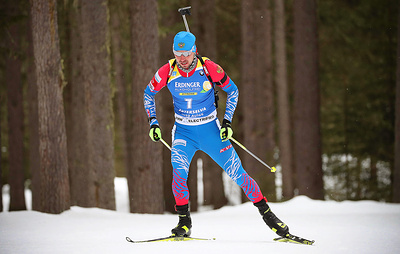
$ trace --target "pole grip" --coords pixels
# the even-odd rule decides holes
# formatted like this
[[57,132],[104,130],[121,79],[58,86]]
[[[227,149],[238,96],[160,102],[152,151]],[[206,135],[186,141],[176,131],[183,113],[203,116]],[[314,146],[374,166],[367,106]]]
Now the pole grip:
[[186,15],[191,15],[190,8],[191,10],[191,6],[189,6],[187,7],[179,8],[178,11],[182,16],[185,26],[187,32],[190,32],[189,27],[187,22],[185,14]]
[[181,15],[191,15],[191,10],[190,12],[191,6],[189,6],[187,7],[180,8],[179,7],[178,12],[180,12]]

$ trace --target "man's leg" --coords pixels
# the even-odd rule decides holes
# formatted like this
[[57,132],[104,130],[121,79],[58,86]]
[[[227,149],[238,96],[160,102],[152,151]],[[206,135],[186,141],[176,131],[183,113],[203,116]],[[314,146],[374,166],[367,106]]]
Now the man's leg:
[[188,176],[190,163],[195,151],[193,149],[186,147],[182,145],[173,145],[171,153],[171,161],[173,169],[173,177],[172,188],[175,199],[176,205],[184,205],[188,204],[189,200],[189,191],[187,183]]
[[241,161],[230,141],[221,142],[222,141],[219,135],[219,127],[216,122],[212,122],[201,126],[205,129],[200,132],[205,136],[200,139],[201,146],[200,149],[207,153],[221,168],[223,168],[230,178],[242,188],[246,196],[254,203],[258,202],[264,198],[260,189],[258,185],[248,174],[244,169],[242,165]]
[[173,143],[171,153],[171,161],[173,169],[173,177],[172,188],[175,199],[176,204],[175,209],[179,216],[179,221],[177,226],[171,230],[172,234],[176,236],[190,236],[192,226],[189,209],[189,190],[187,184],[190,163],[196,150],[197,150],[194,144],[192,144],[190,140],[180,133],[178,127],[178,131],[174,132]]
[[288,226],[279,219],[275,215],[268,206],[266,198],[262,194],[261,190],[255,180],[250,177],[243,167],[240,159],[230,141],[222,142],[219,136],[219,130],[217,126],[207,125],[208,130],[204,130],[203,133],[207,133],[208,138],[202,145],[201,149],[211,156],[210,157],[223,168],[230,178],[240,186],[246,195],[258,209],[263,218],[264,222],[276,233],[281,236],[286,235],[289,231]]

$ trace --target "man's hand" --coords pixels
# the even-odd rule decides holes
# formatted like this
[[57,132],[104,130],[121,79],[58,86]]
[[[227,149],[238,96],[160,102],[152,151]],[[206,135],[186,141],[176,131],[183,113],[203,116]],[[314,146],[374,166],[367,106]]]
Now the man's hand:
[[160,140],[161,138],[161,130],[159,126],[160,125],[151,125],[150,128],[149,135],[152,140],[152,141],[156,142]]
[[232,137],[233,133],[233,131],[231,127],[231,122],[226,119],[224,119],[222,125],[222,127],[220,131],[220,136],[223,142],[227,141],[228,140]]

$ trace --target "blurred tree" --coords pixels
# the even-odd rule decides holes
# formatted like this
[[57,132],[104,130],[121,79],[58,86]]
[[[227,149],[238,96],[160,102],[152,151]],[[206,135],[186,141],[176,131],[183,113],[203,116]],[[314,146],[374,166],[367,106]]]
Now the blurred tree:
[[294,76],[295,80],[294,97],[294,117],[295,145],[295,160],[297,183],[298,190],[300,195],[305,195],[314,199],[324,199],[324,193],[322,165],[322,156],[320,122],[320,98],[318,74],[318,45],[317,6],[315,0],[296,0],[294,3],[294,29],[295,27],[294,40],[295,45],[294,56],[295,72]]
[[[31,189],[32,193],[41,193],[40,174],[40,165],[39,142],[39,126],[38,103],[38,88],[37,84],[36,71],[34,61],[33,36],[32,25],[32,18],[28,18],[28,32],[27,39],[28,37],[27,58],[28,63],[27,73],[27,77],[28,89],[26,97],[28,101],[28,108],[29,152],[29,167],[31,178]],[[40,197],[37,195],[32,195],[32,210],[39,210],[41,206],[40,203]],[[29,3],[27,6],[27,10],[29,13]]]
[[[216,18],[216,13],[215,9],[216,5],[216,0],[208,1],[202,0],[204,1],[196,1],[192,3],[193,13],[192,17],[193,23],[191,30],[196,35],[196,44],[200,55],[210,58],[213,61],[217,62],[217,41]],[[191,164],[190,171],[197,167],[197,160],[200,156],[203,162],[203,167],[204,205],[212,205],[216,209],[220,208],[228,203],[225,196],[224,185],[222,179],[222,170],[209,156],[202,152],[197,152],[195,157],[193,159]],[[219,105],[223,108],[225,102],[221,98]],[[220,111],[220,116],[225,113]]]
[[[216,49],[217,52],[215,61],[219,64],[239,88],[239,102],[233,118],[232,123],[235,138],[238,140],[244,140],[242,128],[243,118],[243,113],[241,87],[241,67],[242,65],[240,60],[241,50],[241,5],[242,1],[238,0],[218,0],[215,5],[216,19],[216,36],[217,40]],[[219,92],[220,101],[218,110],[219,120],[222,122],[225,109],[226,94],[223,92]],[[241,159],[248,155],[241,149],[235,149]],[[226,186],[224,188],[229,187],[234,189],[225,189],[229,192],[236,192],[237,187],[235,184]],[[242,202],[247,202],[248,200],[241,190],[238,192],[242,194]]]
[[80,18],[81,22],[80,28],[82,43],[82,78],[84,90],[85,102],[84,107],[86,115],[86,126],[88,161],[88,167],[85,171],[89,186],[88,194],[90,198],[86,205],[115,210],[116,206],[115,202],[114,179],[115,175],[114,160],[114,145],[113,141],[114,133],[112,98],[113,94],[110,78],[110,57],[109,52],[110,46],[110,42],[108,22],[108,9],[107,0],[81,0]]
[[[115,122],[116,124],[115,133],[116,131],[115,144],[116,168],[117,176],[124,176],[129,165],[129,164],[126,146],[127,144],[126,140],[128,127],[128,120],[131,119],[128,100],[130,95],[128,87],[130,82],[127,75],[125,75],[125,66],[130,64],[125,62],[124,51],[125,38],[122,34],[128,33],[125,29],[125,24],[130,22],[123,22],[129,19],[129,2],[127,1],[109,0],[110,11],[111,43],[112,65],[112,70],[116,90],[114,100],[116,117]],[[122,170],[118,170],[118,160],[124,169]]]
[[289,94],[287,71],[286,39],[285,34],[286,29],[285,26],[285,8],[284,1],[280,0],[274,0],[274,38],[275,50],[276,72],[275,79],[277,95],[278,126],[279,150],[279,157],[282,169],[282,191],[283,199],[291,199],[294,195],[295,183],[293,163],[291,120]]
[[[177,11],[180,7],[187,6],[186,3],[182,3],[182,1],[169,1],[164,0],[162,1],[158,1],[159,15],[159,36],[160,40],[159,49],[160,47],[159,63],[164,64],[170,59],[174,57],[171,48],[172,50],[173,39],[176,33],[184,28],[181,16]],[[157,104],[157,112],[162,132],[163,138],[168,144],[172,144],[171,130],[174,123],[174,113],[172,100],[172,96],[167,89],[163,89],[158,93],[156,102]],[[162,147],[163,176],[164,210],[172,213],[175,212],[175,200],[172,191],[172,177],[171,154],[170,150]],[[148,81],[150,80],[151,76],[149,76]]]
[[[2,164],[0,159],[0,212],[3,212],[3,191],[2,193],[3,184],[1,179],[2,173]],[[2,147],[1,144],[1,130],[0,133],[0,147]],[[1,117],[0,119],[0,124],[1,122]]]
[[395,120],[395,160],[393,174],[393,202],[400,203],[400,3],[398,6],[398,16],[397,25],[398,23],[397,32],[397,70],[396,75],[397,73],[396,80],[396,100],[395,113],[396,111]]
[[[274,133],[274,106],[273,93],[272,70],[272,55],[271,20],[270,1],[242,1],[241,23],[242,41],[241,55],[242,59],[242,80],[240,88],[240,100],[242,104],[238,106],[243,108],[243,123],[244,143],[248,149],[267,161],[272,161],[275,146]],[[241,157],[245,168],[256,181],[267,198],[272,201],[276,199],[275,182],[274,174],[269,174],[262,165],[247,154]]]
[[148,134],[149,128],[143,108],[143,92],[145,87],[158,68],[159,48],[157,17],[157,2],[154,0],[145,1],[131,0],[131,35],[132,40],[131,53],[132,71],[133,75],[132,82],[132,108],[133,126],[130,127],[128,134],[128,154],[130,162],[130,167],[127,174],[129,191],[130,207],[130,212],[149,213],[162,213],[164,210],[163,197],[162,164],[162,152],[163,146],[159,143],[154,143],[149,139]]
[[81,14],[81,1],[69,1],[65,7],[64,23],[65,27],[61,30],[66,32],[64,44],[66,58],[65,64],[66,76],[68,83],[64,92],[68,153],[69,172],[71,196],[71,205],[76,205],[84,207],[95,207],[93,177],[93,173],[90,173],[89,159],[88,121],[87,123],[88,111],[86,109],[87,96],[85,90],[85,86],[83,82],[83,61],[82,56],[83,52],[82,45],[82,39],[80,27],[82,25]]
[[[241,63],[239,59],[241,48],[241,6],[241,0],[218,0],[216,3],[216,36],[217,40],[216,49],[216,56],[217,61],[234,81],[239,86],[241,82]],[[233,119],[234,123],[239,121],[240,116],[241,118],[241,109],[239,107],[236,111]],[[239,135],[239,128],[237,128],[236,135]],[[222,104],[220,110],[225,110]],[[223,93],[220,93],[222,101]]]
[[21,69],[22,61],[21,56],[22,49],[21,45],[22,27],[21,19],[20,18],[22,13],[21,9],[21,5],[19,1],[15,1],[12,3],[8,1],[6,5],[8,11],[9,19],[7,35],[7,45],[9,49],[6,60],[6,73],[8,117],[8,128],[9,132],[8,136],[9,144],[9,154],[10,172],[9,176],[10,194],[10,211],[22,210],[26,210],[24,190],[24,173],[23,164],[24,160],[23,149],[23,124],[24,118],[23,109],[22,80]]
[[[249,1],[241,1],[241,63],[242,61],[241,69],[241,84],[239,88],[240,94],[239,93],[241,103],[238,104],[238,108],[241,108],[243,113],[243,121],[240,127],[243,129],[244,144],[246,144],[249,150],[254,150],[256,142],[256,136],[254,135],[256,130],[256,115],[253,111],[253,107],[252,102],[255,97],[255,90],[254,85],[256,84],[255,61],[255,48],[253,44],[255,36],[253,20],[254,10],[254,0]],[[242,163],[249,174],[254,178],[253,171],[257,168],[256,161],[252,158],[245,155],[242,158]],[[255,179],[260,185],[259,179]]]
[[319,13],[320,78],[322,96],[321,113],[321,124],[323,136],[323,152],[326,156],[326,162],[325,175],[331,179],[335,177],[336,181],[330,181],[326,188],[330,198],[339,199],[390,199],[390,172],[393,167],[394,135],[395,94],[396,36],[395,28],[398,13],[397,6],[399,1],[385,0],[385,4],[380,0],[365,1],[320,1]]
[[[256,116],[256,143],[253,151],[266,161],[273,165],[275,164],[274,159],[274,152],[276,146],[275,139],[275,119],[274,114],[275,110],[273,77],[272,68],[272,43],[273,39],[272,32],[272,23],[271,0],[265,0],[263,1],[256,1],[254,16],[254,22],[256,34],[254,39],[255,53],[256,78],[255,91],[255,96],[252,102],[253,112]],[[275,174],[268,173],[269,171],[256,161],[252,159],[256,164],[252,164],[257,167],[255,179],[259,179],[260,186],[268,200],[272,201],[276,201]]]
[[32,0],[31,5],[32,25],[35,63],[36,69],[38,93],[39,131],[39,144],[40,164],[41,168],[38,176],[40,184],[39,193],[32,193],[32,195],[38,195],[40,202],[39,211],[58,214],[70,208],[70,203],[66,135],[62,95],[63,81],[59,45],[56,1]]
[[[0,202],[0,210],[1,212],[3,207],[2,198],[3,193],[2,188],[3,184],[7,183],[8,163],[8,154],[7,150],[8,138],[7,115],[7,86],[2,84],[0,87],[0,139],[1,147],[0,158]],[[0,25],[0,34],[0,83],[5,84],[5,68],[7,56],[8,48],[6,44],[7,42],[6,38],[7,30],[6,24],[8,19],[7,16],[7,10],[6,5],[8,4],[4,1],[0,1]]]

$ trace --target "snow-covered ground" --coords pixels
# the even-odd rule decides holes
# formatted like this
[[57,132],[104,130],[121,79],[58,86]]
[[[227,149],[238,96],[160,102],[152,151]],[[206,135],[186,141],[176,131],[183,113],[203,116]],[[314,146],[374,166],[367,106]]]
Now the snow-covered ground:
[[[117,211],[111,211],[94,208],[73,207],[60,215],[51,215],[33,211],[7,212],[0,213],[0,254],[17,253],[53,253],[173,253],[207,254],[216,253],[273,253],[277,254],[292,253],[298,254],[305,253],[356,253],[369,254],[400,253],[400,205],[366,201],[353,202],[313,201],[301,195],[287,202],[270,204],[271,208],[282,220],[288,224],[292,233],[307,238],[317,240],[313,247],[286,243],[278,243],[271,240],[276,236],[266,226],[259,215],[257,209],[250,203],[227,207],[217,210],[192,213],[193,228],[192,236],[210,238],[215,237],[217,241],[165,242],[136,244],[128,243],[125,239],[126,235],[135,240],[168,236],[171,228],[177,224],[177,216],[170,214],[159,215],[141,214],[129,214],[125,179],[116,179]],[[8,207],[9,199],[5,188],[3,196],[4,206]],[[29,192],[26,199],[30,198]]]

